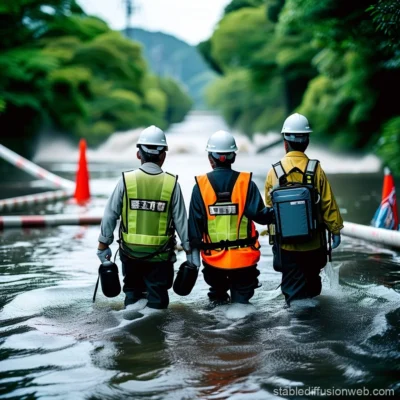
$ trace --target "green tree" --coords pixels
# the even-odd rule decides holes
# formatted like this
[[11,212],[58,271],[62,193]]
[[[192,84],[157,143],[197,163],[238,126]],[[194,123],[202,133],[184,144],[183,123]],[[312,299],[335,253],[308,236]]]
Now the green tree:
[[225,76],[209,87],[207,95],[211,105],[221,110],[229,125],[251,135],[255,132],[270,130],[278,127],[284,115],[284,100],[281,74],[277,66],[276,53],[277,49],[274,34],[275,27],[273,22],[268,20],[265,5],[256,7],[259,2],[247,2],[233,2],[227,8],[228,12],[221,21],[209,41],[209,51],[208,56]]
[[339,147],[356,148],[360,149],[370,145],[377,140],[380,126],[398,112],[390,98],[390,93],[400,89],[399,71],[387,67],[387,62],[393,58],[393,53],[383,44],[385,39],[381,33],[377,32],[370,16],[366,10],[367,5],[365,1],[348,2],[343,0],[325,0],[320,2],[287,0],[279,21],[280,30],[302,29],[312,33],[313,44],[318,51],[312,62],[319,74],[315,84],[311,83],[305,92],[304,101],[298,110],[308,115],[314,122],[314,126],[321,135],[327,135]]
[[208,91],[209,102],[221,110],[228,123],[249,133],[270,128],[275,116],[298,111],[308,116],[312,122],[315,137],[341,148],[366,150],[374,148],[380,136],[379,153],[392,167],[396,172],[400,173],[397,162],[392,160],[399,138],[397,132],[399,111],[392,95],[400,92],[400,14],[397,0],[322,0],[317,2],[312,0],[265,0],[265,21],[258,12],[263,7],[254,7],[254,1],[234,0],[226,7],[227,12],[219,23],[211,38],[200,45],[204,58],[223,76]]
[[224,15],[226,15],[232,12],[239,10],[243,8],[258,7],[264,4],[264,0],[233,0],[225,7],[224,11]]
[[178,123],[182,121],[190,109],[192,108],[193,102],[188,95],[188,94],[183,91],[176,81],[171,78],[160,78],[159,83],[160,87],[167,96],[167,108],[165,112],[165,117],[169,124]]
[[239,129],[244,133],[250,136],[254,133],[277,129],[284,117],[284,110],[277,101],[280,95],[282,89],[280,85],[281,81],[277,77],[271,80],[269,87],[265,86],[263,91],[257,91],[253,86],[251,74],[247,69],[238,69],[219,79],[216,83],[209,87],[207,94],[208,100],[212,106],[219,108],[224,118],[230,127]]
[[253,58],[263,47],[265,42],[273,33],[273,25],[267,23],[264,7],[252,8],[254,7],[246,7],[230,13],[225,16],[220,22],[211,39],[211,56],[222,70],[226,73],[230,70],[240,67],[249,67]]
[[400,160],[399,156],[400,152],[400,115],[391,119],[385,123],[382,129],[382,135],[377,144],[377,149],[378,153],[386,163],[396,175],[400,176]]
[[[178,119],[190,109],[190,101],[182,88],[170,83],[163,88],[157,77],[152,77],[143,58],[141,45],[110,29],[104,21],[84,14],[74,0],[16,0],[1,2],[0,7],[0,46],[0,66],[2,73],[0,77],[0,122],[3,126],[12,127],[12,134],[4,138],[8,145],[25,154],[29,154],[38,132],[45,130],[59,131],[76,139],[84,136],[91,145],[98,144],[114,131],[155,124],[167,129],[171,119]],[[178,97],[184,104],[180,105],[174,96]]]
[[398,0],[380,0],[376,3],[372,5],[366,10],[371,13],[376,29],[383,32],[386,37],[386,41],[383,42],[384,46],[392,47],[395,52],[395,58],[397,63],[399,62],[400,38],[400,9]]

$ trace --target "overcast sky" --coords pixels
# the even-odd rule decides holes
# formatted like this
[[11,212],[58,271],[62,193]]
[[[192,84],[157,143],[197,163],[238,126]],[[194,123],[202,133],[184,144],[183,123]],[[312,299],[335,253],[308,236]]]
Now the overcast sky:
[[[131,19],[131,26],[143,28],[152,31],[159,31],[171,34],[191,44],[196,44],[203,40],[207,39],[212,33],[214,27],[222,15],[224,7],[232,0],[132,0],[136,8],[133,16]],[[103,19],[109,24],[111,28],[118,30],[125,28],[126,24],[125,9],[125,0],[77,0],[78,4],[82,7],[87,14],[95,15]]]

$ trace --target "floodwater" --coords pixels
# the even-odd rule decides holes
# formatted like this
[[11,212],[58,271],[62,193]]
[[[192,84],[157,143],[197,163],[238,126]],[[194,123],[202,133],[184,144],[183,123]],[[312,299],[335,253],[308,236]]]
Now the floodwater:
[[[273,270],[271,249],[265,236],[261,237],[262,257],[259,264],[261,288],[257,290],[251,305],[220,306],[212,309],[208,306],[207,287],[201,274],[191,294],[182,298],[170,291],[169,310],[156,311],[143,308],[146,300],[129,310],[123,310],[123,295],[112,299],[106,298],[99,290],[95,304],[92,299],[99,264],[96,254],[99,226],[61,226],[47,229],[8,229],[0,234],[0,399],[230,399],[234,400],[255,399],[341,397],[352,394],[389,397],[400,393],[400,348],[399,344],[400,324],[400,253],[364,241],[343,237],[341,246],[333,252],[333,262],[323,273],[323,292],[319,298],[295,302],[288,310],[278,288],[281,275]],[[310,147],[310,156],[319,158],[327,173],[346,221],[368,224],[379,203],[382,185],[382,173],[374,157],[366,158],[333,155]],[[116,135],[112,141],[96,151],[89,152],[92,200],[84,207],[66,201],[14,212],[14,214],[73,213],[98,215],[102,213],[106,200],[123,170],[135,168],[138,164],[134,157],[134,145],[127,149],[128,135]],[[193,114],[184,122],[172,128],[168,136],[170,150],[164,169],[178,174],[187,207],[194,181],[193,176],[209,170],[204,147],[209,134],[225,126],[217,116]],[[235,167],[240,170],[251,170],[261,191],[268,168],[283,154],[280,147],[257,156],[247,139],[237,136],[241,147]],[[77,154],[59,145],[59,150],[43,147],[37,158],[41,165],[66,178],[74,180]],[[2,187],[2,197],[16,195],[21,191],[46,190],[43,182],[32,181],[10,168]],[[176,269],[185,258],[179,251]]]

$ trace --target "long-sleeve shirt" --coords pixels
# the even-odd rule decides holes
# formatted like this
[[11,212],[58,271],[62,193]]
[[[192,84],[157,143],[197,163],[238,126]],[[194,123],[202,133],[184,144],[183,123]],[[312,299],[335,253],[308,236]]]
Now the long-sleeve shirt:
[[[315,186],[320,196],[321,210],[323,220],[329,231],[337,235],[343,227],[343,220],[341,215],[329,182],[319,163],[314,178]],[[293,168],[297,168],[301,171],[305,171],[309,159],[305,153],[298,151],[292,151],[287,153],[281,161],[282,167],[288,175],[287,178],[288,182],[302,182],[303,178],[303,173],[296,171],[290,172]],[[273,188],[278,185],[278,179],[273,168],[271,168],[267,176],[265,184],[265,201],[268,207],[272,207],[272,203],[270,193]],[[317,249],[321,246],[320,240],[318,237],[309,242],[300,244],[292,244],[282,245],[282,248],[286,250],[305,251]]]
[[[107,202],[101,224],[101,231],[98,239],[99,242],[110,245],[114,239],[114,232],[118,220],[121,216],[123,200],[125,193],[123,178],[121,176],[113,192],[110,196]],[[179,184],[177,181],[172,197],[172,219],[177,233],[181,241],[182,248],[188,253],[190,250],[188,235],[187,213],[181,189]],[[141,165],[140,169],[149,174],[155,175],[161,173],[162,169],[156,164],[148,162]]]
[[[198,242],[202,240],[204,231],[205,223],[207,220],[207,215],[205,215],[203,202],[198,184],[193,187],[189,211],[189,240],[192,242]],[[261,195],[255,183],[250,181],[244,212],[244,214],[248,220],[253,221],[260,224],[265,225],[271,222],[271,210],[265,205]],[[217,187],[215,187],[216,192],[228,192],[232,190],[229,186],[231,180],[232,174],[237,173],[230,168],[226,167],[217,167],[211,172]],[[192,249],[193,261],[197,266],[200,263],[198,253],[198,249]]]

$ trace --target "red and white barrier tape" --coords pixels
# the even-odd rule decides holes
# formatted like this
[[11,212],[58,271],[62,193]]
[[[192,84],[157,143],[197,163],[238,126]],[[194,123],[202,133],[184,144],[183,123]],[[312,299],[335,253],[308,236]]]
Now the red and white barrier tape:
[[58,215],[46,215],[40,216],[36,215],[14,216],[0,216],[0,230],[7,228],[25,228],[44,227],[64,225],[100,225],[102,217],[100,216],[90,216],[68,215],[56,214]]
[[381,244],[387,246],[395,248],[400,248],[400,231],[397,231],[379,228],[352,223],[348,222],[344,222],[344,227],[341,233],[346,236],[362,239],[368,241],[376,242]]
[[[56,214],[58,215],[46,215],[40,216],[36,215],[14,216],[0,216],[0,230],[7,228],[21,228],[44,227],[64,225],[100,225],[103,216],[90,216],[68,215]],[[345,222],[344,227],[341,233],[346,236],[352,237],[379,243],[383,245],[395,248],[400,248],[400,231],[395,231],[383,229],[347,222]]]
[[56,191],[51,191],[37,194],[22,196],[0,200],[0,212],[7,211],[23,206],[26,206],[40,204],[51,201],[63,199],[73,196],[73,191],[69,190],[58,190]]
[[69,180],[60,177],[38,166],[32,162],[21,156],[4,146],[0,144],[0,157],[1,157],[15,166],[34,176],[45,180],[49,182],[58,188],[68,189],[72,189],[75,187],[75,183]]

